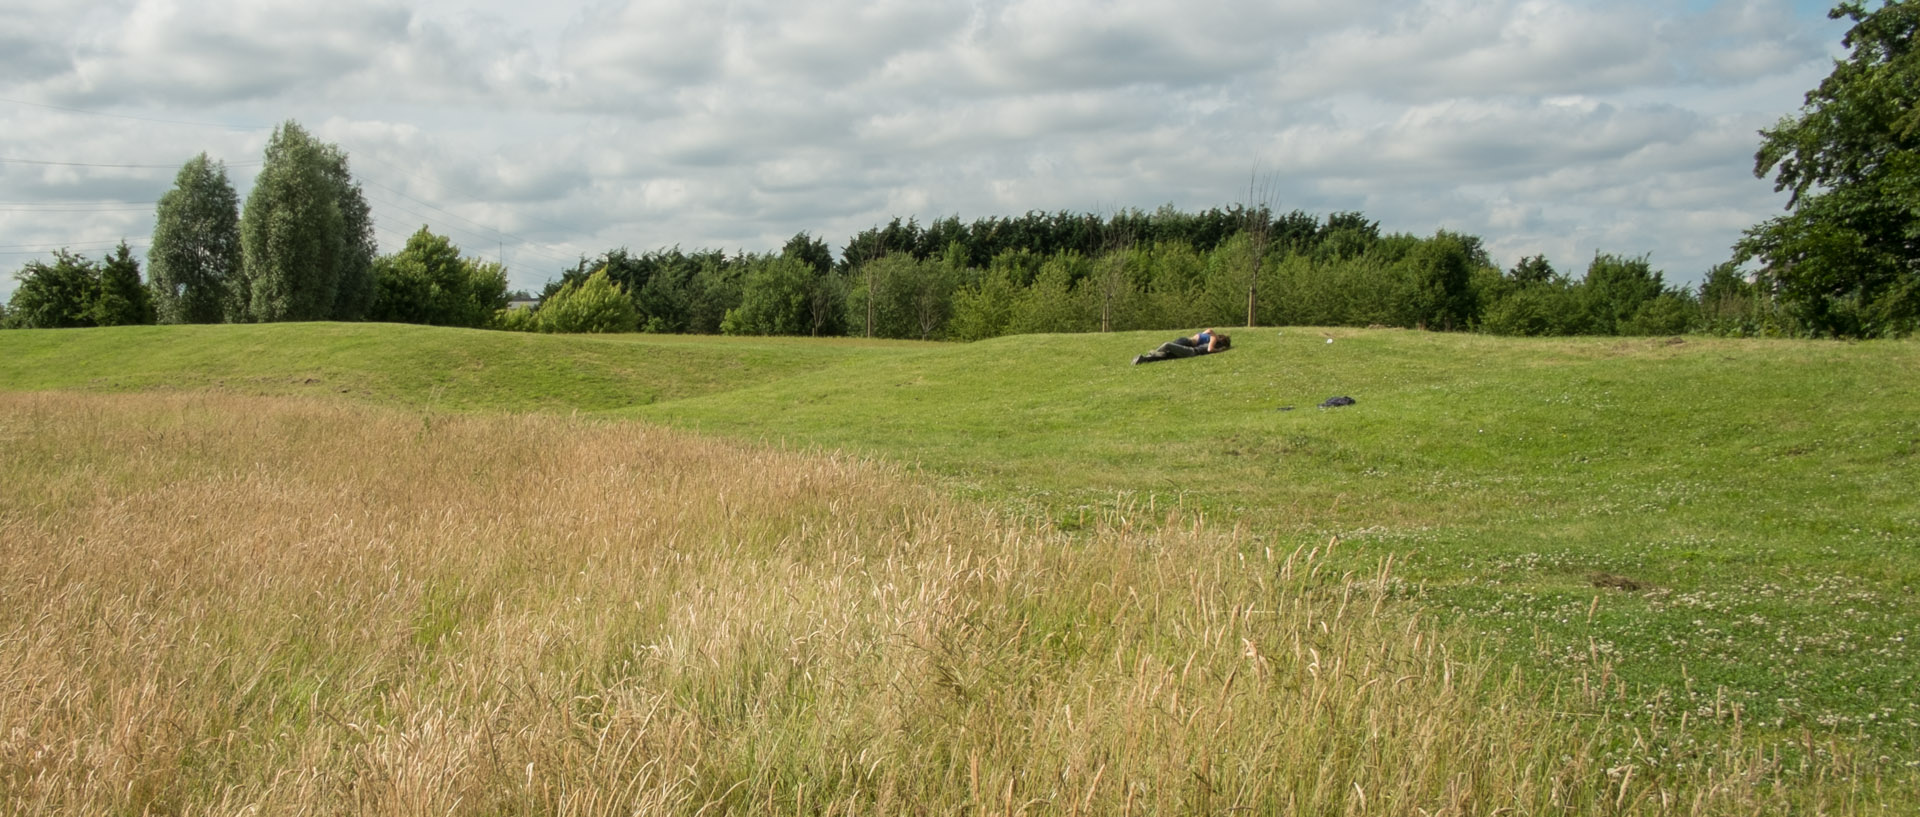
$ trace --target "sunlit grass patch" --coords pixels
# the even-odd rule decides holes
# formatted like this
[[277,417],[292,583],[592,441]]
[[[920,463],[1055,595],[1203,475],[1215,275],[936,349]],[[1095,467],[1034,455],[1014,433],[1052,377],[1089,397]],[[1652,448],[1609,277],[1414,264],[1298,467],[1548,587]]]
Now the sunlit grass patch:
[[0,383],[9,390],[54,389],[106,392],[203,390],[242,395],[316,396],[449,410],[556,411],[607,410],[722,391],[871,357],[905,354],[928,344],[852,339],[713,338],[665,335],[549,335],[391,324],[305,323],[118,327],[78,330],[16,330],[0,333]]
[[46,395],[0,397],[0,791],[9,812],[498,814],[763,813],[1493,813],[1738,813],[1911,807],[1911,776],[1824,741],[1797,753],[1723,732],[1702,743],[1684,721],[1627,712],[1606,676],[1553,688],[1530,684],[1392,599],[1414,591],[1383,564],[1349,573],[1320,544],[1270,549],[1249,528],[1147,503],[1092,512],[1076,535],[947,498],[892,466],[845,455],[787,453],[624,423],[561,418],[456,416],[284,398]]
[[[1754,722],[1867,740],[1895,758],[1920,751],[1912,710],[1920,680],[1899,667],[1920,666],[1920,609],[1909,603],[1920,582],[1919,458],[1920,344],[1652,338],[1509,339],[1457,334],[1288,328],[1239,330],[1231,353],[1135,368],[1128,356],[1159,336],[1147,333],[998,339],[912,359],[878,358],[832,376],[803,374],[726,393],[632,409],[630,413],[709,431],[843,447],[915,464],[974,496],[1064,524],[1129,505],[1175,507],[1244,526],[1260,544],[1288,548],[1342,534],[1358,568],[1388,552],[1404,555],[1404,575],[1427,588],[1422,603],[1456,614],[1547,680],[1562,676],[1564,666],[1534,661],[1536,636],[1577,647],[1591,637],[1617,646],[1613,669],[1644,702],[1726,693]],[[1697,610],[1680,619],[1633,592],[1589,586],[1596,573],[1620,575],[1665,592],[1735,595],[1774,584],[1790,591],[1770,601],[1771,632],[1743,628],[1732,608]],[[1781,643],[1828,630],[1847,612],[1815,587],[1823,574],[1850,577],[1875,616],[1860,631],[1876,649],[1783,653]],[[1677,633],[1696,619],[1732,639],[1709,650]],[[1556,611],[1597,600],[1600,607],[1590,626]],[[1316,404],[1330,395],[1353,395],[1355,406],[1323,410]],[[1790,657],[1799,670],[1774,674]]]

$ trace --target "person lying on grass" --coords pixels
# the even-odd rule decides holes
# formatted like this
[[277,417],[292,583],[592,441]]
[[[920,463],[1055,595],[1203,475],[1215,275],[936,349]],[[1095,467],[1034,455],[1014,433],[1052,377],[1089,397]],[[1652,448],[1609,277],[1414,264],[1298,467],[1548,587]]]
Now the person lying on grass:
[[1163,344],[1152,352],[1134,357],[1134,365],[1150,362],[1173,359],[1182,359],[1227,350],[1231,344],[1230,336],[1210,328],[1189,337],[1181,337]]

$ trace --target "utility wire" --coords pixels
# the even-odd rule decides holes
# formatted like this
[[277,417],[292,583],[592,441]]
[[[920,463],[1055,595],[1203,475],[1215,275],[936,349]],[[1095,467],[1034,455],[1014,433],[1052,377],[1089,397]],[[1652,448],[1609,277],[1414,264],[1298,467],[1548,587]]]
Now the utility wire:
[[[71,162],[0,157],[0,163],[46,166],[76,167],[118,169],[178,169],[183,163],[155,164],[126,164]],[[227,163],[232,167],[248,167],[262,165],[262,161]]]
[[0,102],[49,110],[134,121],[211,128],[232,131],[255,131],[266,130],[267,126],[253,125],[237,125],[143,117],[52,105],[8,98],[0,97]]
[[[102,253],[117,249],[121,242],[117,240],[110,242],[93,242],[50,245],[42,246],[36,249],[12,249],[0,248],[0,256],[48,255],[60,250],[84,255],[90,253]],[[131,251],[142,252],[148,249],[149,242],[130,240],[125,242]],[[21,247],[26,247],[32,245],[15,245]]]
[[145,206],[157,205],[158,201],[130,201],[113,199],[115,200],[56,200],[34,201],[8,201],[0,202],[0,207],[9,206],[60,206],[71,205],[76,206],[91,205],[114,206],[132,206],[136,205]]
[[[530,243],[525,239],[491,226],[480,223],[448,211],[395,189],[371,180],[361,180],[366,184],[448,217],[469,224],[485,233],[471,233],[491,241],[498,241],[502,239],[511,239],[525,243]],[[396,209],[411,212],[399,207],[395,204]],[[417,217],[420,213],[411,213]]]
[[0,246],[0,250],[38,251],[49,251],[59,249],[70,249],[74,247],[101,245],[110,247],[115,246],[123,240],[131,246],[138,243],[146,243],[149,239],[118,238],[114,239],[99,239],[69,242],[45,242],[25,244]]
[[[468,191],[457,189],[445,183],[390,164],[371,156],[361,156],[360,159],[382,166],[392,171],[438,187],[446,192],[463,195],[470,199],[484,199]],[[527,214],[528,219],[563,233],[573,229]],[[534,244],[525,238],[493,228],[489,228],[507,238],[517,240],[527,244]],[[392,191],[399,195],[406,196],[396,191]]]
[[36,212],[78,214],[95,213],[130,212],[142,212],[152,209],[154,205],[138,206],[116,206],[74,207],[23,205],[0,205],[0,212],[20,212],[27,213]]
[[[492,234],[472,234],[498,244],[510,240],[520,243],[517,251],[531,255],[562,268],[570,267],[575,261],[555,253],[551,245],[539,243],[503,230],[468,219],[369,179],[361,179],[368,184]],[[0,96],[0,103],[123,120],[207,128],[238,132],[254,132],[266,130],[271,126],[251,124],[240,125],[134,116],[31,102]],[[177,169],[178,164],[121,164],[66,162],[26,159],[0,158],[0,163],[116,169]],[[444,183],[380,160],[367,153],[352,157],[351,161],[368,162],[437,187],[450,193],[462,193],[473,199],[482,198],[453,188]],[[564,234],[572,229],[529,215],[525,217]],[[252,167],[264,165],[264,161],[224,162],[227,167]],[[396,207],[415,216],[419,214]]]
[[[498,240],[497,236],[505,236],[521,242],[520,251],[564,268],[573,263],[570,259],[564,260],[541,251],[537,245],[520,238],[497,232],[491,236],[454,226],[449,229],[443,221],[441,229],[449,231],[457,231],[490,244]],[[430,228],[437,219],[401,205],[375,199],[374,203],[382,209],[396,211],[422,219]],[[417,230],[419,226],[409,226],[404,229],[393,225],[398,221],[389,217],[391,223],[379,225],[399,236],[401,244]],[[470,246],[468,254],[479,257],[485,254],[482,248]],[[417,202],[428,208],[445,214],[445,211],[423,202]],[[417,201],[382,186],[378,187],[413,201]],[[450,213],[446,214],[455,218],[460,218]]]

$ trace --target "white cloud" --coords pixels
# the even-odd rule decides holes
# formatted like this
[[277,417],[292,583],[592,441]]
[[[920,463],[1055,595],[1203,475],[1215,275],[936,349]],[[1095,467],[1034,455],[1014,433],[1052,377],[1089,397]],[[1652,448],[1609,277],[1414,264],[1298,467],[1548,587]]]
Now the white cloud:
[[118,104],[156,97],[177,104],[215,104],[313,90],[333,77],[362,69],[385,44],[404,38],[408,14],[402,7],[376,0],[342,0],[325,4],[284,0],[221,0],[187,3],[176,0],[139,0],[115,15],[93,15],[102,25],[68,32],[72,51],[70,71],[50,79],[41,91],[54,100],[85,105]]
[[[424,221],[471,251],[509,257],[516,286],[534,287],[579,256],[622,246],[769,250],[802,229],[833,242],[894,216],[979,218],[1028,210],[1205,207],[1238,200],[1254,168],[1274,174],[1280,206],[1318,212],[1360,209],[1389,229],[1425,233],[1441,227],[1480,234],[1501,262],[1544,251],[1562,268],[1580,268],[1595,250],[1652,255],[1675,279],[1690,279],[1721,258],[1742,227],[1776,212],[1781,202],[1750,170],[1756,130],[1793,111],[1826,70],[1843,26],[1773,0],[1680,4],[1583,0],[1234,0],[1196,5],[1179,0],[731,0],[616,0],[537,8],[506,0],[212,0],[15,0],[1,45],[0,158],[164,166],[147,170],[0,163],[7,201],[94,202],[97,212],[0,210],[0,248],[145,237],[152,215],[110,205],[157,200],[179,164],[203,149],[228,160],[243,198],[271,125],[295,118],[349,151],[389,250]],[[35,257],[0,249],[0,272]]]
[[1785,6],[1772,2],[1722,2],[1697,15],[1642,3],[1591,4],[1564,0],[1423,0],[1378,21],[1364,21],[1314,39],[1308,47],[1281,58],[1272,90],[1279,99],[1306,99],[1333,93],[1360,92],[1383,98],[1413,101],[1461,96],[1606,94],[1644,87],[1704,81],[1734,83],[1792,68],[1825,53]]

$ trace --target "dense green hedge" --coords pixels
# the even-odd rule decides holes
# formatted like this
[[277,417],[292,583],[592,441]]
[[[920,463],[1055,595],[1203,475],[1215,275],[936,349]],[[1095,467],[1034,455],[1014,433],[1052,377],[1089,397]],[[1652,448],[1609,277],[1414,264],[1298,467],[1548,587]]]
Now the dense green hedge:
[[[1670,286],[1645,258],[1598,254],[1579,278],[1557,272],[1543,257],[1526,258],[1504,272],[1491,261],[1477,237],[1441,231],[1427,237],[1384,233],[1357,212],[1315,217],[1235,208],[1191,214],[1165,209],[1111,216],[1035,214],[1016,219],[891,223],[853,235],[837,260],[822,241],[801,232],[776,254],[663,249],[639,254],[620,248],[580,262],[547,285],[541,307],[505,311],[505,270],[461,256],[447,240],[422,229],[399,254],[375,260],[372,319],[554,332],[611,331],[711,334],[847,335],[934,340],[976,340],[1009,334],[1112,331],[1258,325],[1384,326],[1531,335],[1678,334],[1791,335],[1803,329],[1761,286],[1726,264],[1710,272],[1698,291]],[[28,264],[6,318],[8,326],[65,326],[153,320],[151,307],[101,310],[102,289],[99,270],[84,258],[63,254],[55,265]],[[110,268],[138,280],[138,265],[123,251]]]
[[864,336],[967,341],[1021,333],[1116,331],[1246,325],[1388,326],[1520,335],[1793,334],[1797,328],[1763,290],[1726,265],[1712,272],[1699,292],[1670,286],[1645,258],[1599,254],[1579,278],[1558,273],[1542,257],[1526,258],[1505,272],[1493,264],[1477,237],[1441,231],[1429,237],[1384,233],[1358,213],[1337,213],[1319,220],[1296,211],[1278,218],[1263,210],[1218,209],[1192,215],[1164,208],[1151,214],[1131,212],[1108,217],[1037,213],[1016,219],[942,220],[926,226],[898,220],[854,235],[837,261],[822,242],[802,232],[775,255],[668,249],[636,255],[623,248],[580,262],[547,287],[550,297],[600,272],[631,297],[643,332]]

